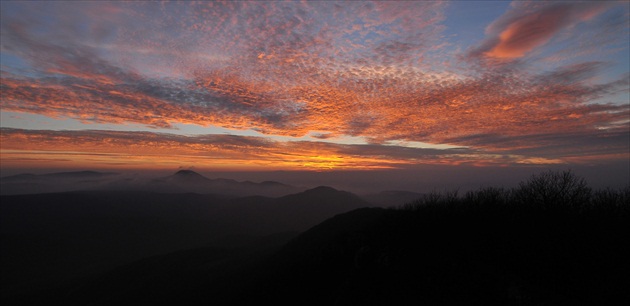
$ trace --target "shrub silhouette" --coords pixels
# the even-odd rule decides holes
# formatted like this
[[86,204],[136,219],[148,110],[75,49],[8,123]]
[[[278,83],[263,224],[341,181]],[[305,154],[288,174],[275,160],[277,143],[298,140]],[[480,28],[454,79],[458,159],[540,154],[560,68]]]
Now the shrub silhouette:
[[570,171],[556,172],[552,170],[533,175],[530,179],[525,182],[521,182],[519,186],[515,191],[515,200],[524,204],[537,205],[545,208],[558,207],[565,207],[569,206],[578,208],[588,204],[591,196],[591,190],[584,179],[577,176]]
[[401,209],[407,211],[421,211],[425,212],[437,210],[462,211],[470,212],[483,210],[504,211],[508,210],[514,213],[532,212],[544,210],[557,210],[570,211],[576,213],[586,213],[595,212],[613,214],[620,216],[630,214],[630,186],[618,190],[609,188],[593,191],[587,184],[586,180],[576,175],[569,170],[563,171],[549,171],[533,175],[528,179],[520,183],[517,187],[509,189],[493,187],[487,187],[467,192],[462,196],[458,196],[458,192],[448,192],[444,193],[432,192],[413,202],[402,205]]
[[598,190],[593,193],[591,200],[591,204],[592,208],[601,213],[605,213],[618,216],[630,214],[630,185],[625,188],[620,190],[616,190],[609,188]]

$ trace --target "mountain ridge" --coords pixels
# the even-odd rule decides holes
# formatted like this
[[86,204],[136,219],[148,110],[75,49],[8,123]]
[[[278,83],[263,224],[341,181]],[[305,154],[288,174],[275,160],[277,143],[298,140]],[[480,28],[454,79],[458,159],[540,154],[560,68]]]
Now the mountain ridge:
[[0,180],[7,180],[24,179],[37,177],[48,178],[68,178],[77,177],[81,178],[98,177],[109,176],[113,175],[117,175],[120,173],[112,172],[102,172],[90,170],[84,170],[82,171],[56,172],[51,173],[39,174],[27,173],[23,173],[1,177]]
[[49,193],[88,190],[134,190],[165,193],[184,193],[217,194],[236,196],[243,196],[258,195],[272,197],[284,196],[306,190],[306,188],[293,186],[279,182],[267,180],[260,183],[248,181],[240,182],[232,179],[220,178],[209,178],[192,170],[179,170],[168,176],[153,178],[146,178],[131,174],[123,174],[112,172],[101,172],[89,170],[82,171],[39,174],[25,173],[7,176],[0,178],[0,195]]

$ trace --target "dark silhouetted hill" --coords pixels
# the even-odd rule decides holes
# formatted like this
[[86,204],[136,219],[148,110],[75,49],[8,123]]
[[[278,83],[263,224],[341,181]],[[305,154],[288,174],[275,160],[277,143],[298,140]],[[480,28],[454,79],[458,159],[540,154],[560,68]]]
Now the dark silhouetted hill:
[[[283,245],[293,235],[289,233],[238,245],[202,247],[141,259],[102,273],[77,279],[59,287],[33,286],[30,291],[2,297],[10,304],[111,305],[390,305],[627,305],[630,301],[630,230],[630,189],[593,191],[581,180],[570,173],[547,173],[534,177],[513,189],[486,188],[460,195],[453,193],[432,193],[398,209],[361,208],[336,215],[312,227]],[[274,214],[260,214],[261,219],[276,217],[281,228],[291,228],[298,223],[280,221],[288,217],[300,219],[315,207],[325,208],[339,200],[360,204],[357,196],[327,187],[320,187],[300,193],[275,199],[262,197],[228,198],[212,214],[227,220],[239,219],[248,224],[254,217],[234,213],[243,210],[258,214],[257,207],[269,207]],[[2,210],[3,224],[13,219]],[[185,205],[179,209],[204,214]],[[261,223],[259,229],[269,230],[270,223]],[[32,247],[40,249],[47,244],[36,243]],[[204,198],[200,195],[180,195],[184,200],[187,196]],[[287,209],[295,209],[292,213],[280,214]],[[3,239],[10,236],[3,228]],[[224,226],[236,226],[227,222]]]
[[[36,284],[55,284],[83,275],[98,273],[121,264],[149,256],[208,245],[237,247],[239,241],[249,242],[274,233],[303,231],[316,224],[339,213],[368,205],[353,194],[332,189],[317,188],[297,194],[278,198],[270,198],[258,196],[236,198],[219,195],[212,195],[139,192],[135,191],[101,191],[5,196],[0,197],[0,232],[2,239],[2,289],[4,293],[26,290]],[[192,174],[192,180],[206,180]]]
[[[234,293],[248,288],[248,278],[259,266],[264,265],[264,260],[279,249],[284,244],[296,235],[295,233],[282,233],[263,237],[235,248],[206,247],[175,252],[170,254],[150,257],[116,268],[109,272],[89,280],[74,288],[71,294],[58,300],[65,304],[134,305],[169,305],[210,303],[216,305],[225,305],[234,301]],[[49,301],[60,298],[56,294],[48,295],[44,293],[38,298]],[[38,302],[37,298],[32,300],[34,302]]]
[[459,196],[453,193],[427,195],[402,209],[361,209],[337,216],[314,227],[290,242],[270,260],[266,271],[255,285],[251,295],[243,297],[237,304],[246,305],[253,302],[289,305],[297,301],[303,305],[620,305],[630,303],[630,260],[630,189],[591,191],[583,181],[569,172],[548,172],[533,177],[513,190],[486,188]]
[[627,291],[630,282],[627,276],[629,251],[627,226],[628,216],[575,214],[569,210],[556,212],[550,217],[537,210],[518,212],[481,206],[476,209],[426,206],[412,210],[365,208],[338,215],[306,231],[277,251],[273,248],[255,250],[202,248],[143,260],[115,270],[85,284],[60,301],[70,304],[138,305],[201,304],[224,305],[430,305],[623,305],[630,300]]

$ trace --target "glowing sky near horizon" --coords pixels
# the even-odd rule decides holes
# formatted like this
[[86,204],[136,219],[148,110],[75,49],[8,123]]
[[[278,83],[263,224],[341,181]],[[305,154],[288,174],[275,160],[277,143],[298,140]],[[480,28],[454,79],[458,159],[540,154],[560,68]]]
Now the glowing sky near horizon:
[[629,2],[456,1],[452,2],[407,1],[367,2],[298,1],[278,2],[203,2],[5,1],[1,2],[1,109],[0,158],[2,168],[90,168],[145,169],[193,167],[202,169],[251,170],[401,169],[418,164],[497,166],[613,163],[630,159],[629,44]]

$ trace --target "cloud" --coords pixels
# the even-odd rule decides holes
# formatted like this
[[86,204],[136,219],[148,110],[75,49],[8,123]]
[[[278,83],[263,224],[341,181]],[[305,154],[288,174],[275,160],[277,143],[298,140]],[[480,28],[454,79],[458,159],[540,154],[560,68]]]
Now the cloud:
[[[27,74],[3,65],[1,79],[2,110],[81,119],[86,123],[139,123],[158,129],[171,129],[177,123],[255,130],[265,134],[300,137],[305,135],[328,140],[345,135],[365,137],[371,144],[384,144],[391,139],[466,146],[475,154],[452,153],[463,160],[483,160],[477,154],[511,154],[523,147],[535,148],[530,157],[564,158],[569,153],[546,152],[536,141],[576,137],[568,148],[578,148],[578,142],[605,138],[606,133],[628,128],[629,105],[616,94],[628,92],[628,76],[598,79],[609,64],[605,58],[549,66],[533,72],[518,66],[449,68],[432,61],[431,54],[440,52],[444,15],[444,2],[411,2],[233,2],[169,3],[140,2],[84,3],[11,3],[2,10],[2,52],[22,58],[29,66]],[[487,28],[488,39],[472,52],[476,57],[523,58],[572,28],[598,19],[610,4],[597,2],[524,4],[519,3]],[[490,141],[477,135],[496,135],[496,139],[518,139],[513,152],[500,141]],[[349,154],[357,147],[317,147],[325,152]],[[232,140],[213,138],[223,151]],[[615,141],[614,150],[621,154],[625,148]],[[405,155],[401,163],[418,162]],[[290,155],[274,151],[280,159]],[[209,139],[195,145],[209,146]],[[374,153],[374,147],[359,147]],[[293,166],[298,164],[303,157],[296,157]],[[263,143],[254,148],[268,148]]]
[[546,83],[567,84],[567,85],[574,84],[580,84],[580,82],[587,81],[597,76],[599,71],[606,67],[608,63],[600,62],[584,62],[576,64],[563,66],[551,71],[540,77],[540,84]]
[[515,3],[512,9],[490,25],[486,30],[488,37],[481,45],[470,52],[471,56],[481,56],[505,60],[521,58],[536,49],[546,44],[562,31],[573,27],[582,22],[587,22],[601,14],[614,5],[609,2],[580,2],[570,3],[566,2],[531,3]]
[[487,134],[471,135],[451,140],[464,145],[468,143],[480,148],[487,148],[498,154],[502,152],[522,156],[530,156],[534,158],[559,159],[567,163],[590,163],[597,158],[602,162],[609,162],[613,160],[625,161],[630,157],[630,131],[626,128],[618,128],[610,130],[595,130],[588,134],[560,133],[553,133],[507,137],[499,134]]
[[76,168],[84,164],[97,166],[118,165],[124,168],[157,168],[166,169],[170,167],[193,164],[199,169],[230,170],[246,169],[287,170],[359,170],[382,169],[403,169],[420,165],[452,165],[459,164],[482,165],[502,165],[524,163],[563,163],[556,158],[540,157],[534,154],[524,155],[467,149],[463,148],[441,149],[416,148],[388,145],[346,145],[324,142],[300,141],[274,141],[267,138],[229,135],[213,135],[185,136],[173,134],[142,132],[128,132],[93,130],[71,131],[30,130],[2,128],[0,134],[3,167],[16,167],[30,161],[30,166],[47,167],[47,162],[61,161]]
[[596,72],[601,63],[584,63],[533,76],[491,74],[476,78],[418,83],[413,80],[380,80],[371,78],[361,82],[343,83],[336,87],[320,84],[296,86],[287,91],[271,90],[272,86],[257,86],[236,78],[218,77],[193,82],[143,79],[131,84],[99,84],[92,80],[69,77],[43,79],[27,78],[2,78],[2,108],[7,111],[33,112],[56,117],[68,116],[88,121],[116,123],[135,122],[157,127],[169,127],[175,122],[220,126],[239,129],[254,128],[268,134],[302,136],[312,131],[341,135],[364,136],[379,142],[390,140],[407,140],[440,143],[456,135],[500,132],[505,135],[536,134],[552,130],[560,132],[576,132],[593,130],[627,118],[628,106],[623,104],[589,104],[592,100],[628,89],[625,79],[602,84],[589,84],[589,80]]

